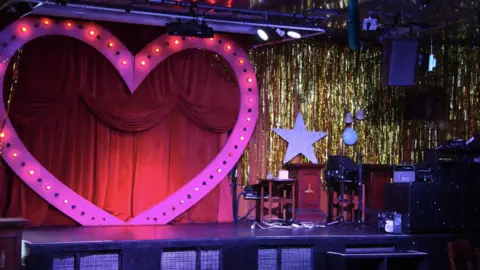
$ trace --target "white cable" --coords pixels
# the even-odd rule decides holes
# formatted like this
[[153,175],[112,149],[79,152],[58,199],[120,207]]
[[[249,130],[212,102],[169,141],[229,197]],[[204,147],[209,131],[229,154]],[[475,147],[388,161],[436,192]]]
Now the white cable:
[[255,229],[256,225],[257,226],[262,229],[268,229],[262,226],[257,222],[255,221],[251,227],[252,230]]

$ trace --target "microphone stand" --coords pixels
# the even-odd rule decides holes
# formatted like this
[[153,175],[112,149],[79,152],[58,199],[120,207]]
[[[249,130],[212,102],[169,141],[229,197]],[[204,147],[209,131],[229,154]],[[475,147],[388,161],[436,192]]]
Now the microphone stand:
[[237,185],[237,166],[236,164],[233,169],[230,171],[228,175],[231,181],[231,185],[232,203],[233,217],[234,223],[237,223],[238,221],[238,212]]

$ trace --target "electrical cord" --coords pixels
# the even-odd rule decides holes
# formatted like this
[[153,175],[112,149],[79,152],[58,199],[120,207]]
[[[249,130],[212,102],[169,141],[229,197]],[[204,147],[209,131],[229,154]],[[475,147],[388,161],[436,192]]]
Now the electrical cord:
[[323,228],[327,226],[323,225],[317,225],[311,222],[302,222],[286,221],[282,219],[272,220],[271,218],[271,220],[260,222],[263,224],[261,224],[256,221],[252,224],[251,228],[252,230],[258,227],[262,229],[298,229],[302,228],[304,229]]
[[256,228],[257,226],[262,229],[268,229],[262,226],[256,221],[252,224],[251,228],[252,230]]

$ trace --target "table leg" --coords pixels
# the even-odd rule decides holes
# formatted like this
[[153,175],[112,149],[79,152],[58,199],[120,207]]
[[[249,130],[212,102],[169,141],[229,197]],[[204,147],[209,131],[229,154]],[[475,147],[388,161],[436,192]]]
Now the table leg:
[[261,186],[260,203],[260,221],[263,221],[264,217],[264,197],[265,189],[263,185]]
[[292,192],[291,196],[292,200],[292,220],[295,220],[296,218],[296,202],[295,204],[296,197],[296,193],[295,184],[296,183],[292,184]]
[[285,187],[283,189],[283,198],[281,204],[281,211],[283,215],[283,220],[286,221],[286,211],[285,202],[287,198],[287,191]]
[[361,210],[361,221],[359,221],[363,224],[365,221],[365,184],[361,184],[362,186],[362,193]]
[[270,221],[272,217],[272,193],[273,187],[271,186],[273,186],[272,182],[274,181],[269,181],[268,188],[269,186],[269,201],[268,199],[269,204],[268,208],[269,214],[268,212],[269,218]]

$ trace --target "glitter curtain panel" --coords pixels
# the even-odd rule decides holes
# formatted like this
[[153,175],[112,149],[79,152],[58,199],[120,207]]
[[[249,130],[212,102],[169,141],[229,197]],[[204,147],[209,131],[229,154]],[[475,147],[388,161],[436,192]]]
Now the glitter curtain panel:
[[[457,138],[467,138],[477,131],[480,123],[478,118],[480,107],[477,85],[480,77],[479,60],[479,53],[468,47],[442,46],[436,49],[438,66],[434,73],[418,70],[418,88],[434,86],[445,91],[446,97],[444,104],[447,112],[444,120],[428,121],[424,119],[404,121],[404,111],[412,109],[405,97],[408,89],[385,87],[380,84],[381,48],[370,48],[356,54],[344,46],[331,43],[311,43],[307,41],[301,41],[294,43],[287,43],[266,47],[262,47],[252,51],[251,57],[256,66],[260,90],[261,114],[255,134],[240,163],[239,177],[243,184],[252,183],[271,172],[276,173],[281,167],[287,144],[272,132],[271,128],[292,128],[297,111],[303,113],[307,129],[327,131],[329,136],[314,145],[320,163],[325,163],[328,156],[342,153],[357,160],[359,149],[363,149],[364,163],[377,164],[396,164],[403,161],[417,162],[423,149],[431,148],[448,139]],[[347,112],[355,113],[360,109],[366,109],[366,121],[356,121],[353,126],[360,138],[354,147],[342,146],[341,135],[345,127],[344,119]],[[298,158],[293,162],[305,162],[303,158]]]

